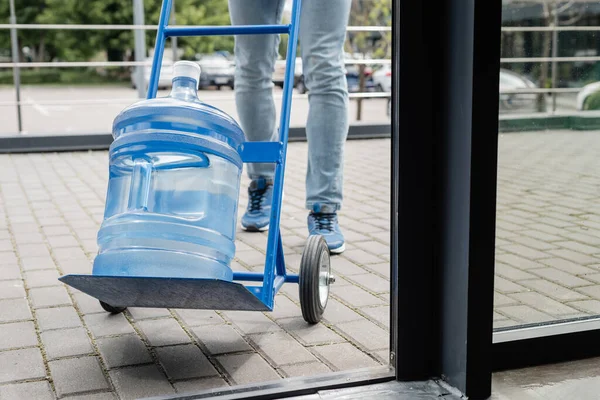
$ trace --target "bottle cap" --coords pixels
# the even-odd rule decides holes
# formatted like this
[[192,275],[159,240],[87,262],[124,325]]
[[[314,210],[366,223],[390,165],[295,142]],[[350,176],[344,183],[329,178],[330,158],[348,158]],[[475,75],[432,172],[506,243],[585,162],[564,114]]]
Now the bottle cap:
[[193,79],[198,83],[201,72],[201,69],[198,63],[190,61],[178,61],[173,65],[174,78],[181,77],[187,77]]

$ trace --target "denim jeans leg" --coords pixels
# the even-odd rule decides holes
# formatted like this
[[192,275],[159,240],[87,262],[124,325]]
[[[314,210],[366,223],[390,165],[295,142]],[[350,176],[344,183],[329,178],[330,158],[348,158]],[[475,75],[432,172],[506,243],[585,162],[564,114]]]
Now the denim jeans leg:
[[300,18],[300,43],[305,83],[308,90],[309,108],[306,130],[308,142],[308,160],[306,180],[306,208],[320,212],[333,212],[341,208],[343,197],[343,177],[344,149],[348,131],[348,92],[345,71],[343,46],[346,38],[346,32],[352,0],[304,0]]
[[[280,35],[237,35],[235,39],[235,45],[234,49],[236,66],[235,77],[235,98],[237,110],[242,128],[248,141],[275,141],[278,137],[276,121],[276,109],[273,97],[273,87],[272,76],[280,42]],[[246,25],[277,24],[281,23],[283,9],[285,2],[281,0],[229,0],[229,12],[232,25]],[[274,175],[274,164],[264,163],[246,164],[248,175],[251,179],[262,177],[272,179]]]

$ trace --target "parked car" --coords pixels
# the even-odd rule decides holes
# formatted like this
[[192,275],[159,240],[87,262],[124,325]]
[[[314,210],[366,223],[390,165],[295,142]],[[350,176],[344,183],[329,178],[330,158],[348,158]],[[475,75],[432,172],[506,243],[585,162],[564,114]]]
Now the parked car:
[[381,92],[391,92],[391,65],[386,64],[377,69],[373,73],[373,82],[377,90]]
[[[360,72],[359,65],[355,64],[346,64],[345,69],[345,74],[347,82],[349,93],[360,92]],[[377,90],[372,75],[373,71],[371,67],[367,66],[365,69],[365,91],[369,92]],[[304,77],[305,76],[301,75],[296,85],[296,88],[300,94],[305,94],[308,90],[304,83]]]
[[584,86],[580,91],[577,96],[576,104],[577,110],[581,111],[587,109],[587,101],[590,96],[600,91],[600,82],[595,82]]
[[210,54],[206,55],[197,55],[196,57],[197,61],[201,68],[201,72],[199,84],[200,89],[211,86],[215,86],[220,90],[223,86],[227,86],[233,89],[234,85],[235,63],[228,58],[220,54]]
[[[277,86],[283,88],[286,69],[286,60],[281,58],[279,55],[276,61],[272,78],[273,83]],[[294,74],[294,88],[296,87],[302,76],[302,59],[298,56],[295,61]]]
[[[165,58],[163,59],[160,71],[158,86],[159,89],[166,89],[170,87],[172,83],[173,75],[173,64],[172,60]],[[147,89],[149,85],[150,77],[152,68],[151,64],[153,59],[150,57],[145,60],[148,64],[148,65],[144,67],[144,78],[145,88]],[[134,89],[137,88],[137,68],[133,68],[131,74],[131,84]]]
[[[500,110],[508,111],[518,109],[535,107],[538,94],[525,92],[523,93],[500,93],[499,97],[500,105]],[[521,75],[506,69],[501,69],[499,79],[499,88],[500,92],[505,90],[534,89],[538,87],[537,85],[527,78]]]

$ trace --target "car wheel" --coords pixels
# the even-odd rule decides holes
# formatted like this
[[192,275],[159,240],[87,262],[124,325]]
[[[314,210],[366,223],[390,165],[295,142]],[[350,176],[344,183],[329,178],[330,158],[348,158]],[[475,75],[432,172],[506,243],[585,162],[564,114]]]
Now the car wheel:
[[298,83],[296,87],[296,88],[300,94],[305,94],[307,91],[306,87],[302,78]]

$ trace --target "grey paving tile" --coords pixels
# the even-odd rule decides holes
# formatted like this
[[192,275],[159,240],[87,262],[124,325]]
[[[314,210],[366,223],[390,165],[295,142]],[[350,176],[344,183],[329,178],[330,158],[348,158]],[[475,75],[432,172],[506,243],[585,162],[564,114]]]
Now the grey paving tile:
[[378,298],[366,291],[358,287],[354,286],[343,286],[337,282],[331,286],[331,293],[335,296],[339,298],[347,304],[351,305],[353,307],[360,307],[372,305],[381,305],[385,303],[382,300]]
[[350,281],[355,283],[369,291],[373,293],[380,293],[389,292],[391,286],[390,281],[371,273],[364,274],[354,275],[348,278]]
[[305,322],[303,318],[291,318],[279,321],[283,328],[294,337],[302,344],[306,346],[344,342],[346,340],[323,324],[309,324]]
[[217,358],[218,361],[225,370],[234,383],[240,385],[258,382],[263,382],[281,379],[281,376],[259,355],[255,353],[246,354],[226,355]]
[[567,315],[577,313],[577,310],[574,309],[548,297],[538,293],[532,292],[520,293],[511,294],[510,296],[520,301],[521,303],[529,305],[537,309],[549,314],[558,316],[563,315]]
[[66,235],[53,235],[47,236],[47,240],[50,246],[55,249],[66,247],[75,247],[79,246],[77,239],[70,234]]
[[4,299],[8,299],[25,298],[26,296],[23,281],[19,279],[20,280],[0,280],[0,300]]
[[589,298],[585,295],[557,284],[543,279],[536,279],[534,280],[529,280],[525,282],[522,282],[523,285],[538,292],[560,301],[567,301],[584,300]]
[[130,366],[140,364],[151,363],[152,359],[145,345],[137,334],[128,334],[120,336],[100,338],[96,340],[99,351],[105,363],[109,369],[126,366]]
[[46,354],[48,360],[65,357],[84,355],[92,355],[94,352],[89,338],[85,329],[81,328],[68,328],[70,329],[45,331],[41,333],[41,338]]
[[0,323],[5,322],[9,322],[23,320],[28,320],[32,319],[32,315],[28,304],[27,299],[23,299],[14,299],[0,300],[0,310],[3,310],[0,314]]
[[273,365],[278,366],[306,362],[315,361],[314,356],[309,352],[286,332],[272,332],[248,337],[254,344],[265,356]]
[[385,330],[370,321],[363,319],[364,320],[344,323],[342,324],[336,325],[336,329],[342,332],[344,336],[349,338],[363,349],[369,351],[385,349],[389,348],[389,333]]
[[385,306],[369,307],[365,307],[360,310],[362,314],[366,315],[368,319],[380,325],[389,329],[390,319],[390,306],[386,305]]
[[593,284],[588,281],[576,276],[560,270],[553,268],[543,268],[541,269],[537,269],[531,272],[541,277],[565,287],[572,288],[582,286],[587,286]]
[[13,265],[17,264],[17,258],[14,252],[13,251],[9,251],[3,250],[4,251],[0,251],[0,266]]
[[80,318],[76,311],[73,307],[68,306],[66,307],[61,307],[41,309],[36,310],[36,319],[41,331],[55,329],[59,329],[81,327],[82,325]]
[[98,300],[84,293],[80,292],[74,292],[74,298],[75,302],[81,313],[85,314],[102,313],[107,313],[102,308]]
[[323,315],[323,319],[327,322],[333,324],[358,320],[361,320],[363,317],[359,314],[345,305],[341,303],[335,299],[330,297]]
[[46,377],[46,373],[41,353],[39,348],[28,348],[26,349],[13,350],[0,352],[0,366],[12,366],[9,368],[0,368],[0,384],[16,381],[25,380],[32,380]]
[[241,311],[227,311],[222,314],[239,329],[243,334],[266,333],[281,330],[280,327],[262,313],[253,313]]
[[0,279],[3,280],[20,280],[22,277],[21,272],[17,264],[16,263],[14,264],[10,264],[0,265]]
[[191,345],[174,346],[164,347],[156,349],[159,361],[165,370],[167,375],[170,379],[175,380],[220,376],[217,371],[197,346]]
[[66,247],[64,248],[59,248],[53,249],[54,256],[58,262],[74,260],[89,261],[87,257],[81,248],[77,247]]
[[15,349],[24,347],[37,346],[38,342],[34,324],[30,321],[18,322],[14,323],[0,324],[0,350]]
[[54,400],[55,397],[49,384],[47,381],[39,381],[37,382],[31,382],[14,384],[4,385],[0,385],[0,399],[15,400]]
[[542,260],[542,263],[548,266],[556,268],[568,273],[575,275],[579,275],[588,274],[596,272],[593,268],[583,266],[577,263],[563,259],[559,258],[548,259]]
[[18,247],[18,251],[20,256],[25,257],[48,257],[50,254],[46,245],[44,244],[24,244],[19,246]]
[[115,314],[103,313],[101,314],[90,314],[84,316],[84,321],[96,339],[97,338],[107,336],[126,334],[133,333],[135,332],[130,324],[122,314]]
[[172,317],[171,313],[167,309],[161,308],[128,308],[128,311],[134,320],[140,320],[154,318],[168,317]]
[[278,294],[275,298],[275,305],[273,311],[269,313],[269,316],[274,319],[277,320],[284,318],[288,318],[297,317],[302,315],[301,309],[298,305],[288,298],[282,294]]
[[117,398],[114,392],[103,392],[101,393],[83,394],[66,397],[67,399],[72,400],[70,399],[77,400],[116,400]]
[[354,250],[346,250],[343,254],[344,257],[360,265],[381,263],[383,261],[381,258],[368,253],[361,249]]
[[143,398],[174,394],[175,392],[164,374],[153,364],[148,366],[138,366],[112,370],[109,374],[119,396],[123,400],[135,400]]
[[331,369],[324,364],[319,362],[313,362],[307,363],[293,365],[289,365],[280,367],[280,369],[286,377],[290,378],[295,377],[311,377],[317,375],[328,374],[332,372]]
[[58,282],[59,274],[54,268],[50,270],[43,270],[29,271],[24,273],[24,279],[29,289],[30,288],[34,288],[52,286],[61,286],[62,284],[59,280]]
[[212,355],[248,351],[253,351],[253,349],[231,325],[222,324],[224,325],[215,325],[196,327],[192,328],[193,333]]
[[226,381],[221,378],[206,378],[202,379],[198,379],[185,381],[175,382],[173,385],[178,393],[183,394],[189,393],[190,394],[209,389],[214,389],[229,386]]
[[535,279],[538,277],[522,270],[506,264],[500,263],[496,263],[495,267],[495,271],[496,275],[502,276],[506,279],[513,281],[518,281],[530,279]]
[[181,309],[176,309],[175,312],[182,320],[186,326],[191,327],[195,326],[214,325],[222,324],[224,321],[215,311],[209,310]]
[[517,255],[508,253],[506,254],[500,255],[496,257],[496,260],[505,263],[514,267],[526,270],[537,268],[541,268],[545,266],[539,263]]
[[151,346],[162,346],[178,344],[186,344],[192,341],[179,324],[173,317],[169,319],[145,320],[136,323],[146,337]]
[[549,250],[548,253],[558,257],[563,258],[578,264],[585,265],[597,263],[600,259],[591,256],[580,252],[568,249],[561,249]]
[[496,311],[501,313],[516,321],[523,323],[546,322],[554,320],[555,318],[549,315],[534,309],[532,307],[525,305],[513,305],[511,306],[504,306],[500,307],[496,306]]
[[46,256],[37,257],[23,256],[21,258],[21,265],[25,271],[41,270],[48,269],[53,269],[57,267],[51,257],[48,255]]
[[323,346],[319,346],[312,348],[313,352],[332,366],[334,371],[339,371],[364,368],[375,367],[380,364],[367,355],[348,343],[342,343]]
[[65,287],[63,286],[54,286],[56,287],[33,288],[28,291],[34,308],[51,307],[69,305],[73,304]]
[[593,315],[597,315],[600,314],[600,301],[596,300],[586,300],[582,301],[578,301],[567,303],[569,305],[575,308],[577,308],[587,312]]

